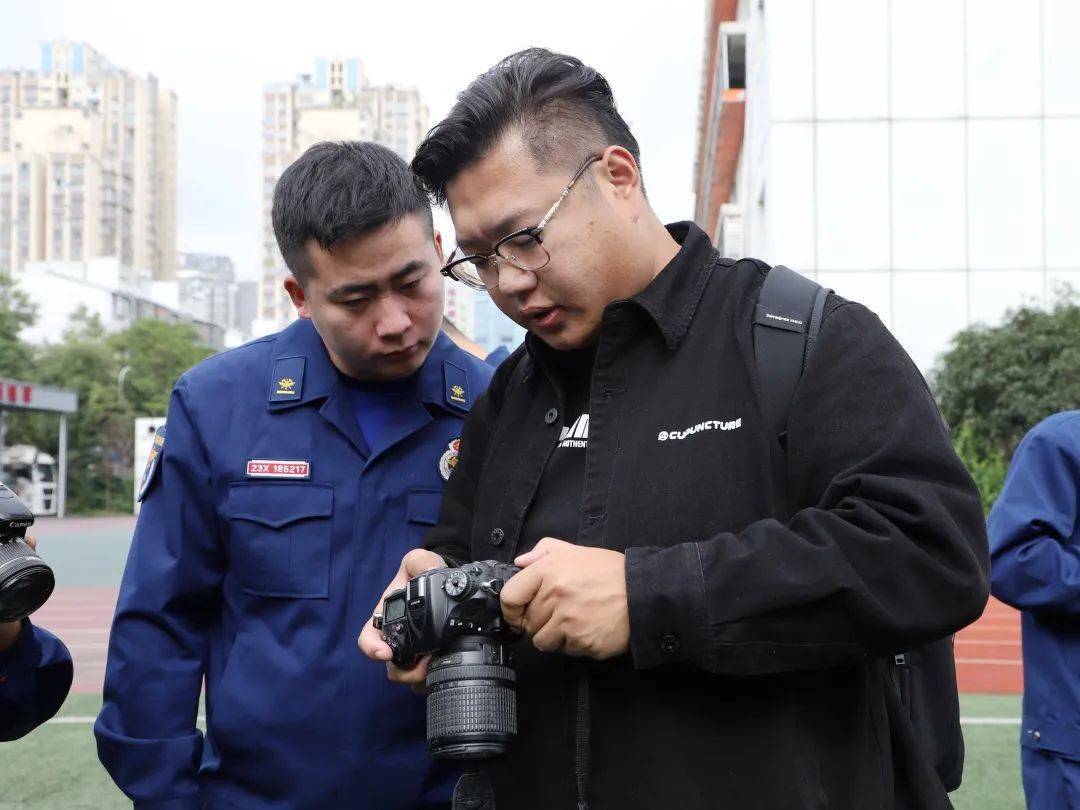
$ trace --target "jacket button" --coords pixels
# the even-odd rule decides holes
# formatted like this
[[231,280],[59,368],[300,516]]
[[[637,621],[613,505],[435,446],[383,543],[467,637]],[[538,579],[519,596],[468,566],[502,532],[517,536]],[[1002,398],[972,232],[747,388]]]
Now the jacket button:
[[674,655],[679,651],[680,643],[677,637],[671,633],[666,633],[661,640],[661,651],[667,655]]
[[550,426],[554,424],[558,420],[559,414],[557,408],[550,408],[546,413],[544,419],[546,424]]
[[495,546],[499,546],[503,543],[505,536],[504,531],[500,528],[497,527],[492,530],[490,534],[490,541]]
[[1038,731],[1033,731],[1032,734],[1033,738],[1037,741],[1041,739],[1041,733]]

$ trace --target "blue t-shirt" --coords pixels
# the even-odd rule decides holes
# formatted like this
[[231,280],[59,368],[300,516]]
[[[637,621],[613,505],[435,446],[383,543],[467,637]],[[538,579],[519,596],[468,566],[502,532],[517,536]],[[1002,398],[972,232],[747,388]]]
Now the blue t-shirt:
[[414,390],[417,383],[415,375],[397,380],[383,381],[363,381],[342,375],[342,379],[348,392],[357,424],[369,453],[379,445],[379,441],[388,423],[395,412]]

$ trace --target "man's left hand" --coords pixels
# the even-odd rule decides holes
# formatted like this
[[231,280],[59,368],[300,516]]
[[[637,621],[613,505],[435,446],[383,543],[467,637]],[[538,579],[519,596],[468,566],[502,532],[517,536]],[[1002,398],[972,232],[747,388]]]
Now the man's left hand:
[[532,636],[534,646],[541,651],[603,659],[623,654],[629,650],[629,624],[625,572],[625,554],[607,549],[577,546],[554,538],[543,538],[532,551],[518,557],[514,562],[523,570],[508,581],[501,593],[502,612],[508,623]]

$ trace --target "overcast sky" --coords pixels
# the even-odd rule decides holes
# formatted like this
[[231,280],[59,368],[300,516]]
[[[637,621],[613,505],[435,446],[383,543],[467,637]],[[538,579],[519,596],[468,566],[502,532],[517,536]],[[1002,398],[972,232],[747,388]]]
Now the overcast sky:
[[665,221],[691,218],[693,206],[692,177],[704,26],[704,0],[667,0],[643,16],[624,0],[552,0],[519,5],[502,2],[331,2],[316,0],[289,3],[188,0],[181,2],[126,1],[0,0],[0,68],[39,68],[41,40],[64,38],[88,42],[118,66],[143,74],[152,72],[179,98],[179,248],[232,256],[242,277],[254,277],[258,267],[262,85],[312,71],[316,56],[359,56],[371,82],[418,86],[434,124],[448,111],[458,90],[504,55],[537,44],[570,53],[599,69],[610,81],[620,108],[642,146],[643,169],[653,206]]

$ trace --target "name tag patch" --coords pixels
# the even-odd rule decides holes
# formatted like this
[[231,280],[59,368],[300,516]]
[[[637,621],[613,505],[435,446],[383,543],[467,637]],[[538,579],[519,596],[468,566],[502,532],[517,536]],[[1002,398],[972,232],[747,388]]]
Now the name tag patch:
[[248,460],[246,467],[246,477],[259,478],[310,479],[310,465],[309,461],[291,460]]

